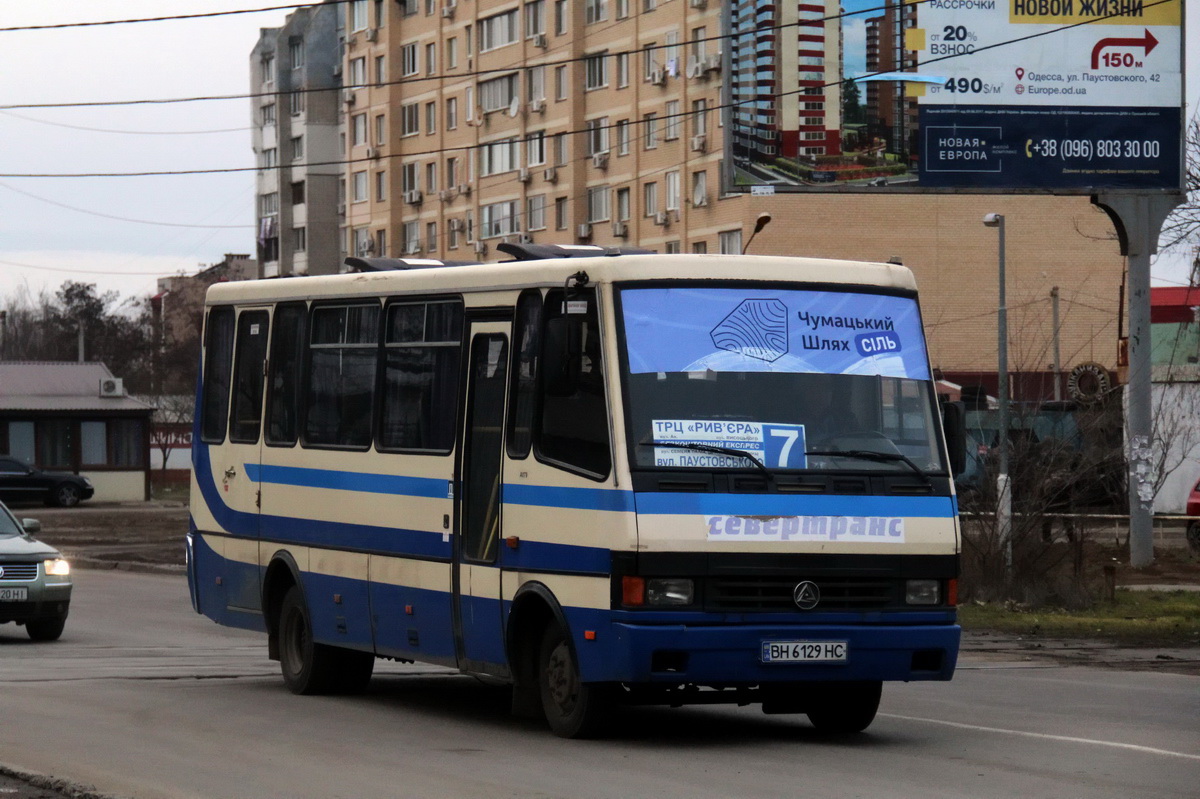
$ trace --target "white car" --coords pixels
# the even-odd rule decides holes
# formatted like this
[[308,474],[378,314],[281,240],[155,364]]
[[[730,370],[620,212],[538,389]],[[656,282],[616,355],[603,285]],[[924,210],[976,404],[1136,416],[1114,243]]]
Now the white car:
[[34,538],[32,534],[40,531],[40,523],[34,519],[25,519],[19,522],[4,505],[0,502],[0,624],[11,622],[25,626],[29,637],[37,641],[57,640],[62,634],[69,609],[72,587],[69,564],[58,551]]

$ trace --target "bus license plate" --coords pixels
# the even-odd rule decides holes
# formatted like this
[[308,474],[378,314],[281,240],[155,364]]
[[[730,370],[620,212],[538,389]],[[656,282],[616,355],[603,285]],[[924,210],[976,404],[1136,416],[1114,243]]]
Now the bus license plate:
[[27,601],[27,588],[23,587],[17,588],[0,588],[0,601]]
[[823,662],[846,662],[848,646],[846,641],[764,641],[762,645],[761,662],[766,663]]

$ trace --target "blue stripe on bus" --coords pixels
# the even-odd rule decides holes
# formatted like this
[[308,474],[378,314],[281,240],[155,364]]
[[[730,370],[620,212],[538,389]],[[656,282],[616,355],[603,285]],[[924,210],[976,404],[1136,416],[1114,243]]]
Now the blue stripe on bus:
[[611,549],[533,541],[521,539],[515,549],[503,548],[499,557],[499,565],[506,570],[542,571],[602,575],[610,574],[612,556]]
[[383,494],[446,499],[450,494],[450,482],[445,479],[416,477],[388,474],[381,474],[246,463],[244,467],[247,475],[253,482],[304,487],[334,489]]
[[560,487],[505,483],[503,487],[503,502],[509,504],[605,511],[630,512],[634,510],[633,493],[629,491],[593,488]]
[[636,493],[635,498],[638,514],[667,515],[733,515],[800,516],[804,515],[918,517],[952,518],[956,515],[955,503],[951,497],[746,494],[652,493]]

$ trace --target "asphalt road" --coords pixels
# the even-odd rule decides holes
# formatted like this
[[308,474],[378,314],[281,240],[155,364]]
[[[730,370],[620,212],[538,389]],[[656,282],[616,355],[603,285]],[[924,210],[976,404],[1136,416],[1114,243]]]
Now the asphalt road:
[[219,627],[190,611],[184,578],[172,576],[86,571],[77,574],[76,600],[62,641],[33,645],[15,625],[0,625],[0,764],[93,786],[102,793],[131,797],[674,797],[788,796],[889,797],[1196,797],[1200,778],[1200,676],[967,659],[953,682],[886,686],[880,716],[866,734],[849,739],[817,735],[804,717],[768,716],[749,708],[641,709],[624,713],[615,735],[603,741],[558,740],[537,723],[509,717],[505,692],[437,669],[382,663],[368,695],[352,698],[291,696],[284,688],[261,636]]

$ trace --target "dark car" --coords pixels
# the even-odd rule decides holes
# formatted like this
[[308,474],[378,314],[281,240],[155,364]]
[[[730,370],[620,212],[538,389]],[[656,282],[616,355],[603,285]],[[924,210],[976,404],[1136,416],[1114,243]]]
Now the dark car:
[[40,524],[34,519],[17,520],[0,502],[0,624],[12,622],[25,626],[28,636],[36,641],[49,641],[58,639],[62,633],[69,610],[72,588],[69,565],[57,550],[34,538],[32,534],[40,531]]
[[0,456],[0,501],[9,502],[41,500],[50,505],[70,507],[93,496],[94,488],[87,478],[71,473],[41,471],[18,459],[8,456]]

